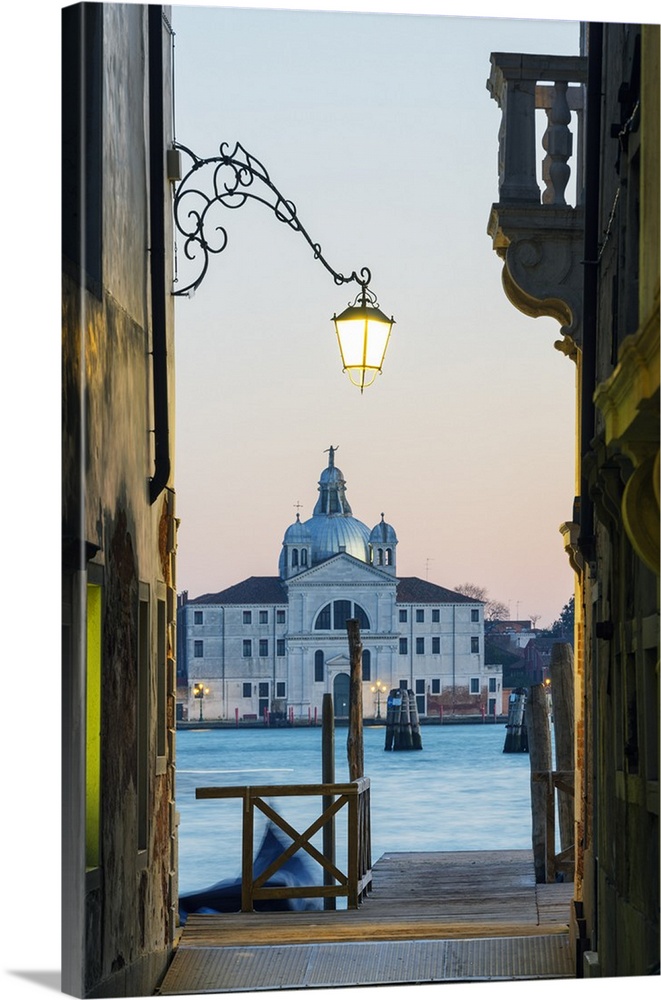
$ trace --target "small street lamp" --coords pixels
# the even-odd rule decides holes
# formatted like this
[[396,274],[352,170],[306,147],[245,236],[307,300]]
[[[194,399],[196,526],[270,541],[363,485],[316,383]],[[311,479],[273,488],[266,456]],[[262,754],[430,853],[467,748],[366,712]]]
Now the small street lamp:
[[210,693],[210,688],[204,686],[200,681],[194,685],[194,698],[199,699],[199,721],[203,721],[203,698]]
[[394,319],[388,317],[380,309],[373,293],[361,281],[361,290],[354,302],[339,315],[333,316],[344,371],[348,374],[350,381],[362,390],[373,383],[377,375],[381,373]]
[[[173,203],[175,228],[184,239],[183,254],[197,269],[196,277],[174,290],[173,295],[190,295],[199,287],[207,272],[211,255],[221,253],[227,245],[228,235],[219,218],[218,208],[236,209],[253,200],[269,207],[278,220],[304,236],[314,255],[330,273],[337,285],[354,282],[360,286],[360,292],[344,311],[333,317],[344,371],[362,393],[381,372],[394,320],[380,310],[375,294],[369,289],[371,271],[365,267],[347,276],[333,269],[322,254],[320,245],[313,242],[298,218],[295,204],[283,196],[273,183],[265,167],[238,142],[231,151],[228,143],[220,143],[218,156],[202,159],[187,147],[177,142],[167,152],[168,175],[171,182],[178,182]],[[193,162],[186,174],[182,174],[181,153],[185,153]]]
[[377,720],[381,720],[381,694],[387,690],[386,685],[379,680],[377,680],[371,688],[371,692],[375,695],[376,707],[376,713],[375,717]]

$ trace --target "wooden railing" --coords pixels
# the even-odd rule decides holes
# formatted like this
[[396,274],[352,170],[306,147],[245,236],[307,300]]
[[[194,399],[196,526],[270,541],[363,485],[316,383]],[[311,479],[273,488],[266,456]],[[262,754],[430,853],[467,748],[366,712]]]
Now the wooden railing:
[[[294,898],[315,898],[346,897],[348,908],[357,908],[371,885],[370,780],[364,777],[351,782],[327,784],[216,787],[196,788],[196,799],[220,799],[241,798],[243,803],[241,911],[252,912],[255,901]],[[291,844],[262,872],[256,875],[253,869],[255,810],[259,811],[291,839]],[[320,865],[325,876],[321,881],[334,884],[319,884],[307,886],[270,886],[266,884],[298,850],[303,850]],[[347,811],[347,872],[338,869],[333,858],[328,858],[311,843],[312,838],[321,830],[331,824],[342,808]],[[322,798],[322,813],[301,833],[294,829],[265,799],[302,796]]]
[[554,882],[560,873],[573,877],[575,858],[575,848],[573,844],[556,853],[556,791],[574,797],[574,771],[532,771],[531,780],[545,786],[545,876],[543,880],[548,883]]

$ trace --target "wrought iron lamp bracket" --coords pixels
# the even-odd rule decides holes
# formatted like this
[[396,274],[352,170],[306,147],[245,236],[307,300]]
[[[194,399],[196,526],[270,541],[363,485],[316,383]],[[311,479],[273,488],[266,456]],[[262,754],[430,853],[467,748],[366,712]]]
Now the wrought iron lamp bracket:
[[189,295],[198,288],[206,274],[212,254],[222,253],[228,242],[227,230],[218,217],[218,208],[238,209],[251,200],[269,207],[278,220],[303,236],[311,248],[314,255],[332,276],[335,284],[340,285],[355,282],[362,286],[358,298],[376,305],[376,299],[368,288],[371,278],[371,271],[366,266],[346,276],[333,268],[323,256],[320,245],[313,241],[299,219],[295,204],[284,197],[274,184],[262,163],[237,142],[231,151],[228,143],[222,142],[219,147],[219,155],[205,159],[200,158],[186,146],[177,142],[173,146],[191,158],[192,165],[176,187],[173,207],[175,228],[184,238],[183,252],[186,258],[198,265],[197,277],[184,286],[173,291],[174,295]]

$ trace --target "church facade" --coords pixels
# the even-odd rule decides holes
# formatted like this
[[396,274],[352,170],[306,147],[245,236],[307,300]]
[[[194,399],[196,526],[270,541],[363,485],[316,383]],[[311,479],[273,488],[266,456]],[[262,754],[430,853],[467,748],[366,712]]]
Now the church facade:
[[359,621],[363,654],[363,712],[366,719],[385,719],[388,691],[403,687],[414,690],[420,718],[459,715],[500,715],[502,711],[502,667],[485,667],[483,603],[417,577],[397,577],[397,534],[383,517],[372,529],[354,517],[346,495],[346,484],[332,448],[318,484],[318,497],[311,518],[301,522],[299,514],[284,533],[277,576],[251,577],[222,591],[189,599],[186,592],[180,595],[178,612],[179,718],[184,720],[242,722],[264,720],[274,724],[304,724],[321,720],[323,694],[331,693],[336,719],[348,717],[350,664],[346,623],[351,617]]

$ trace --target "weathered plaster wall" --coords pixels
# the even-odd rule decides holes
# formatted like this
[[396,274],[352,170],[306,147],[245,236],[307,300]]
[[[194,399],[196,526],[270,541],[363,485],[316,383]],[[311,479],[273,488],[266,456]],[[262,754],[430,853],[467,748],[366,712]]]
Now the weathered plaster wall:
[[[102,5],[102,115],[90,125],[100,132],[102,156],[100,176],[102,207],[101,280],[77,281],[66,261],[63,289],[63,513],[65,536],[86,542],[84,571],[68,576],[68,586],[84,600],[86,574],[93,573],[102,593],[101,688],[101,843],[99,868],[84,872],[84,844],[77,860],[83,870],[84,908],[81,994],[89,996],[152,995],[169,957],[176,923],[176,822],[174,802],[175,632],[176,582],[174,564],[176,525],[172,480],[154,503],[150,503],[149,482],[154,473],[153,440],[154,421],[151,307],[149,101],[162,96],[167,135],[172,104],[169,80],[170,38],[166,24],[161,25],[165,75],[156,95],[149,87],[148,7],[144,5]],[[166,304],[170,427],[174,428],[173,385],[173,305],[170,296]],[[84,684],[65,711],[85,719]],[[84,676],[84,653],[74,654],[64,670]],[[167,246],[171,212],[167,187],[163,206]],[[139,805],[145,801],[146,833],[140,833]],[[78,621],[72,613],[74,630],[85,630],[84,611]],[[166,261],[166,288],[172,288],[171,261]],[[76,985],[67,975],[63,990],[74,993]],[[140,689],[139,669],[145,669],[146,683]],[[138,788],[144,778],[144,800]]]
[[[641,30],[631,25],[609,25],[604,34],[601,193],[601,222],[605,234],[598,286],[597,401],[592,484],[596,512],[595,565],[586,589],[589,654],[586,680],[589,696],[586,728],[595,737],[591,763],[596,777],[590,800],[591,835],[589,844],[591,927],[603,976],[633,976],[659,969],[659,616],[658,485],[650,474],[655,455],[658,475],[659,421],[658,203],[659,83],[658,27]],[[656,540],[636,536],[656,495]],[[656,157],[656,174],[651,170],[650,149]],[[641,175],[641,160],[647,163],[647,175]]]

